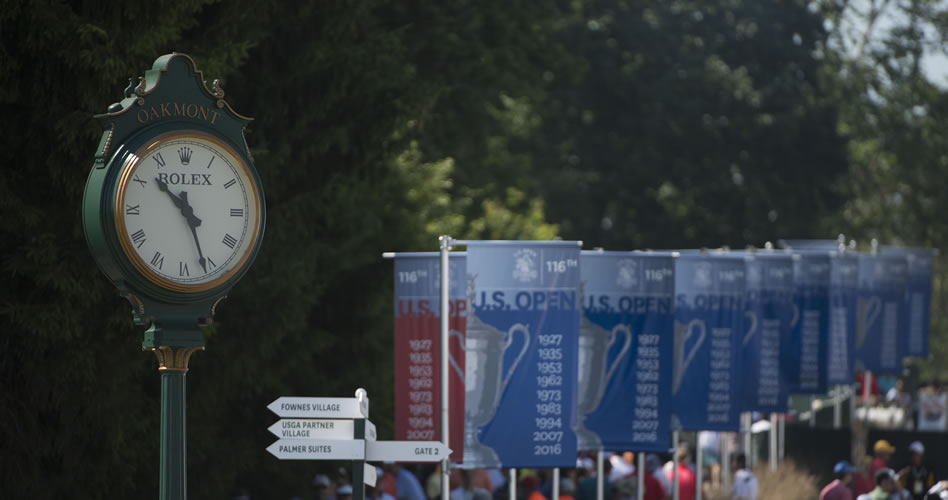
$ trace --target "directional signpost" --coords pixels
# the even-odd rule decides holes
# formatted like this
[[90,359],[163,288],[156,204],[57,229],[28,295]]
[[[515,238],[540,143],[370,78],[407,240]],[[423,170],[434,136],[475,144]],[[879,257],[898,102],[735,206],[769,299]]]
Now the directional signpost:
[[367,441],[365,448],[365,459],[369,461],[423,462],[439,462],[451,452],[440,441]]
[[452,452],[440,441],[377,441],[376,426],[368,420],[368,400],[366,390],[359,388],[355,398],[297,397],[281,397],[272,402],[267,408],[282,418],[267,429],[279,439],[267,447],[267,451],[281,460],[353,460],[352,472],[353,500],[364,500],[364,487],[354,487],[363,484],[376,485],[377,475],[375,467],[364,462],[369,461],[440,462]]

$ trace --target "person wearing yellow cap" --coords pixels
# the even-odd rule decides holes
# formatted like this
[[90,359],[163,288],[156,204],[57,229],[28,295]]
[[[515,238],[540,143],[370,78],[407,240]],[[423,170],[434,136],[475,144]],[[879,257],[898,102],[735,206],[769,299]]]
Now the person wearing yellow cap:
[[870,466],[869,473],[870,477],[875,477],[876,472],[889,467],[888,463],[892,455],[896,450],[896,448],[886,440],[877,440],[873,448],[874,454],[874,458]]

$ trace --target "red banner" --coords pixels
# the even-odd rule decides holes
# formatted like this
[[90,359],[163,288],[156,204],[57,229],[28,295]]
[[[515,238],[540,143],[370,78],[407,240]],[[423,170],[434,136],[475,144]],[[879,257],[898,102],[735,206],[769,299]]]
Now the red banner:
[[[395,440],[441,440],[441,404],[440,259],[437,253],[396,254],[395,265],[395,378]],[[450,258],[449,363],[449,446],[452,450],[451,460],[459,464],[463,456],[465,384],[465,355],[464,348],[466,325],[467,302],[464,297],[466,274],[463,256],[457,255]]]

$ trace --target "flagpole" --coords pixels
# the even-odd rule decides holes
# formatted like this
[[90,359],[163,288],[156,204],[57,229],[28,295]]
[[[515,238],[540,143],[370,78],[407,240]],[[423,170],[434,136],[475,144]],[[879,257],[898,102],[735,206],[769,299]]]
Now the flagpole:
[[[449,318],[450,314],[449,293],[450,274],[449,257],[451,246],[451,237],[443,234],[439,239],[440,245],[440,265],[441,269],[440,280],[440,328],[440,345],[441,425],[442,442],[446,448],[450,449],[449,436],[450,425],[449,412]],[[441,462],[441,500],[450,500],[450,459],[447,455]]]

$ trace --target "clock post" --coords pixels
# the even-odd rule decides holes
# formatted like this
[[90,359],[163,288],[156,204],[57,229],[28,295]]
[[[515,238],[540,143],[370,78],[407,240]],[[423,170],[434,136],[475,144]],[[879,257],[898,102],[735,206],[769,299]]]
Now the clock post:
[[212,323],[217,305],[248,270],[260,248],[265,224],[264,194],[242,131],[252,119],[240,115],[226,102],[218,80],[208,85],[190,57],[174,52],[161,57],[137,81],[131,80],[122,100],[109,106],[107,113],[95,116],[105,128],[85,189],[82,208],[85,237],[99,267],[131,305],[134,324],[147,327],[141,347],[156,354],[161,380],[161,413],[159,495],[160,500],[184,500],[187,496],[186,461],[186,374],[191,356],[205,346],[201,328]]

